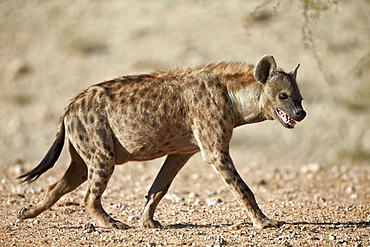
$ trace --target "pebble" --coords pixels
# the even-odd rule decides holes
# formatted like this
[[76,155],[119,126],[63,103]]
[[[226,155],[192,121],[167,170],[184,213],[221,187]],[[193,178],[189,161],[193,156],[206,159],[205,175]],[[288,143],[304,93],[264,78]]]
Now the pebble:
[[333,234],[329,234],[329,238],[328,239],[332,241],[335,240],[336,240],[336,235]]
[[218,198],[208,198],[206,201],[206,202],[208,206],[212,206],[222,202],[222,200]]
[[321,165],[317,163],[311,163],[309,164],[308,164],[304,166],[300,169],[300,172],[304,174],[310,173],[314,173],[314,174],[318,172],[321,168]]
[[176,203],[180,202],[184,200],[184,198],[179,196],[176,194],[173,193],[169,193],[165,195],[164,198]]
[[133,221],[137,221],[141,218],[138,216],[128,216],[127,221],[130,221],[128,222]]

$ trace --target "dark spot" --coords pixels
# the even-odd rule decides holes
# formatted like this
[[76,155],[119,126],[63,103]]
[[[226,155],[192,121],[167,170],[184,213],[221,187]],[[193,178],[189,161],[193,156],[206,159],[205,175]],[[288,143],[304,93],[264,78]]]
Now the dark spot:
[[88,115],[85,114],[83,117],[84,123],[88,123]]
[[82,133],[86,133],[86,130],[80,119],[77,119],[76,122],[77,131]]
[[233,180],[230,178],[226,178],[225,180],[226,184],[232,184]]
[[237,177],[236,182],[238,185],[243,184],[244,184],[243,180],[238,176],[238,179]]
[[89,154],[87,154],[86,157],[89,161],[91,159],[91,155]]
[[83,141],[84,137],[84,136],[80,134],[79,136],[79,140],[82,141]]
[[105,154],[101,153],[98,154],[100,155],[98,155],[100,160],[106,160],[106,158],[107,158]]
[[110,145],[109,145],[105,143],[103,143],[103,148],[108,151],[112,150],[111,149]]
[[94,124],[95,119],[94,118],[93,116],[90,116],[90,123],[93,124]]
[[98,192],[98,190],[94,189],[91,191],[93,194],[97,194]]
[[167,104],[163,104],[162,108],[163,106],[163,111],[166,112],[168,111],[168,107]]
[[94,153],[96,152],[96,149],[95,148],[91,148],[91,152]]
[[242,194],[246,196],[250,193],[250,190],[248,188],[244,187],[241,189]]
[[102,141],[105,142],[107,138],[105,130],[101,128],[98,128],[96,131],[96,132]]
[[93,107],[93,102],[92,101],[88,101],[87,104],[87,110],[91,110]]
[[139,97],[144,98],[146,94],[146,90],[140,90],[138,94],[139,94]]
[[99,163],[99,167],[102,169],[104,169],[106,167],[105,163]]
[[107,178],[108,177],[107,173],[106,173],[103,171],[99,171],[98,173],[99,177],[103,178]]
[[111,101],[115,101],[116,99],[117,94],[110,92],[109,91],[108,97]]
[[223,86],[219,83],[215,83],[214,85],[217,90],[220,90],[222,87]]
[[102,184],[99,182],[95,182],[95,186],[99,188],[100,188]]
[[153,120],[150,124],[150,125],[152,128],[156,128],[157,127],[157,123],[154,121]]
[[142,108],[145,109],[149,109],[150,107],[150,102],[146,100],[146,102],[145,100],[142,104]]
[[134,104],[135,100],[135,98],[133,97],[129,97],[128,100],[128,104]]
[[111,152],[108,154],[113,157],[115,155],[113,154],[115,153]]
[[86,100],[87,99],[83,98],[81,100],[81,106],[79,107],[84,108],[85,108],[86,104]]
[[219,168],[220,170],[225,171],[229,171],[229,166],[227,165],[221,165]]
[[210,108],[211,103],[210,100],[206,100],[205,102],[205,106],[206,108]]

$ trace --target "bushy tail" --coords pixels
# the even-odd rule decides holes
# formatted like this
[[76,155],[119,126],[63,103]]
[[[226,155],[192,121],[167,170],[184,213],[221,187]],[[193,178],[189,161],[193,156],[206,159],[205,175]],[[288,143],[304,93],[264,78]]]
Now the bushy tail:
[[36,167],[32,170],[18,177],[17,179],[23,179],[22,183],[23,182],[26,182],[31,183],[41,176],[42,174],[54,166],[60,155],[64,145],[65,134],[64,117],[64,113],[62,117],[60,120],[58,128],[58,132],[57,132],[55,141],[54,142],[49,150],[46,155],[37,167]]

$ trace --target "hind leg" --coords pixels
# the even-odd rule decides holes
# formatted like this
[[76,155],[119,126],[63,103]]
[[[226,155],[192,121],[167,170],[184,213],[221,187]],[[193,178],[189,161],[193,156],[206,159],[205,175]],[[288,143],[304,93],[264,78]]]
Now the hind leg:
[[18,214],[18,218],[21,219],[33,218],[50,208],[64,195],[72,191],[87,180],[87,168],[84,162],[70,143],[69,145],[69,150],[71,157],[71,163],[69,167],[61,179],[55,183],[49,186],[46,192],[44,199],[39,203],[35,205],[30,205],[20,210]]
[[142,226],[152,228],[156,228],[161,227],[161,224],[153,219],[154,213],[157,206],[160,201],[167,192],[173,180],[177,174],[185,164],[194,154],[172,154],[167,157],[165,162],[156,177],[146,197],[147,198],[147,202],[141,217],[140,221]]
[[102,152],[97,154],[89,166],[88,175],[88,189],[83,201],[84,206],[88,209],[89,213],[97,220],[99,225],[102,227],[108,228],[125,229],[130,228],[126,224],[114,219],[106,212],[102,206],[101,201],[101,197],[105,190],[107,186],[109,180],[114,170],[114,156],[112,152],[106,153]]

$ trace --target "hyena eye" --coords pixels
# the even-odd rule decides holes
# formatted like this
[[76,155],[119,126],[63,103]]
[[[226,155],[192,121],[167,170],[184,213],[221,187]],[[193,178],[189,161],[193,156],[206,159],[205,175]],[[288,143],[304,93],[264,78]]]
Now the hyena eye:
[[285,92],[279,94],[279,99],[283,100],[288,98],[288,97],[287,93],[283,93]]

